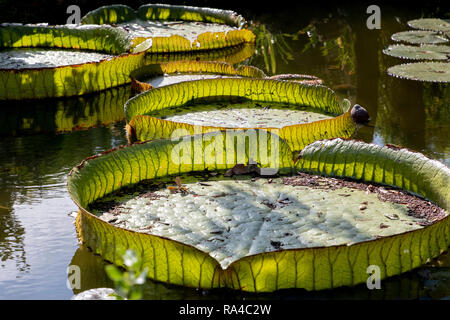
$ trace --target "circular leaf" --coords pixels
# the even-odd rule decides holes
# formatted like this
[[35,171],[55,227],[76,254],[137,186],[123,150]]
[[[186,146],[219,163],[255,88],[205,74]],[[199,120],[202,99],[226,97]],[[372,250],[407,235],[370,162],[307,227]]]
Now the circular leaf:
[[[241,127],[237,125],[223,127],[208,123],[198,124],[187,123],[180,121],[168,120],[166,111],[173,110],[189,103],[189,108],[194,108],[193,101],[201,101],[197,105],[201,106],[212,99],[228,103],[241,99],[248,103],[252,101],[284,104],[286,108],[309,108],[316,113],[333,115],[336,117],[309,122],[302,121],[290,125],[276,126],[281,137],[295,150],[299,150],[319,137],[326,138],[341,136],[349,137],[354,133],[355,125],[349,111],[344,113],[337,100],[334,92],[325,86],[305,84],[289,81],[282,81],[269,79],[227,78],[221,78],[181,82],[149,90],[130,99],[125,105],[128,137],[131,142],[175,137],[172,135],[187,131],[193,135],[196,131],[205,132]],[[265,124],[261,127],[271,130],[275,128]],[[258,106],[256,110],[261,110],[262,106]]]
[[450,82],[450,63],[430,62],[423,62],[419,63],[414,63],[398,65],[392,67],[387,70],[388,74],[396,77],[409,79],[412,80],[424,81],[433,82]]
[[415,31],[405,31],[393,34],[391,38],[395,41],[411,43],[412,44],[433,44],[444,43],[449,41],[443,37],[436,32],[428,31],[419,31],[413,30]]
[[[304,288],[310,290],[319,290],[365,283],[367,279],[367,267],[372,264],[379,265],[381,270],[381,279],[408,271],[425,263],[447,249],[450,241],[447,235],[450,225],[450,216],[445,216],[422,228],[349,244],[331,245],[284,248],[285,240],[271,238],[274,232],[270,229],[263,229],[258,226],[263,222],[282,223],[278,219],[263,220],[259,217],[258,224],[250,224],[246,230],[238,234],[239,242],[233,249],[245,248],[258,249],[247,244],[254,244],[253,236],[249,236],[250,227],[268,240],[262,245],[270,250],[257,253],[246,251],[244,256],[226,265],[218,262],[224,256],[212,256],[208,248],[200,249],[182,241],[173,239],[173,235],[183,236],[185,225],[175,233],[164,232],[163,236],[115,226],[90,212],[90,206],[97,200],[110,196],[140,182],[203,171],[208,168],[214,168],[217,172],[250,162],[246,152],[242,161],[237,158],[238,143],[226,144],[227,139],[215,139],[221,134],[216,131],[204,136],[197,135],[184,141],[158,140],[121,147],[87,159],[71,171],[67,180],[69,194],[80,209],[76,222],[77,232],[81,242],[105,259],[123,267],[123,262],[116,253],[126,248],[138,251],[143,262],[142,267],[149,270],[148,276],[157,281],[197,288],[230,288],[254,292],[264,292],[290,288]],[[283,175],[293,171],[335,178],[352,179],[372,184],[362,189],[370,191],[373,185],[381,184],[398,188],[420,196],[448,211],[450,169],[439,161],[431,160],[420,154],[393,146],[382,147],[364,142],[338,139],[318,141],[304,148],[294,164],[291,151],[284,140],[271,134],[255,140],[255,150],[277,143],[279,151],[271,164],[278,163]],[[272,207],[289,205],[290,198],[278,193],[271,199],[262,199],[256,203],[258,207],[270,212]],[[214,219],[231,209],[230,202],[224,201],[222,190],[207,196],[222,205],[210,216]],[[401,219],[400,215],[382,211],[385,222],[374,226],[378,231],[385,232]],[[211,240],[207,245],[220,245],[227,232],[238,232],[229,228],[222,230],[214,227],[208,234]],[[215,150],[231,161],[227,163],[216,157],[212,166],[204,156],[207,151],[210,156],[213,144],[217,146]],[[172,187],[175,196],[189,196],[189,188],[174,178],[178,187]],[[323,226],[324,212],[311,208],[308,218]],[[357,214],[368,215],[370,201],[364,206],[357,206]],[[191,154],[182,165],[178,162],[180,149]],[[281,217],[295,220],[290,226],[300,225],[296,215],[290,214]],[[154,227],[161,230],[168,226],[161,218]],[[196,145],[200,146],[195,156],[187,149]],[[283,239],[292,239],[292,234],[283,232]],[[150,200],[155,195],[148,193],[143,205]],[[199,224],[194,227],[202,229],[213,224]],[[254,207],[244,209],[250,214],[255,214]],[[238,219],[227,222],[249,221],[247,214],[244,220]],[[336,222],[348,223],[347,218],[343,217]],[[241,137],[245,139],[247,132],[241,131]],[[317,274],[333,276],[324,279]],[[189,218],[182,212],[180,219]],[[271,182],[266,188],[273,190]],[[261,134],[263,130],[257,130],[255,134]],[[199,204],[192,200],[191,205]],[[272,218],[277,214],[272,211]]]
[[88,13],[82,20],[82,24],[112,24],[119,29],[126,32],[131,43],[133,52],[148,51],[154,53],[181,52],[201,50],[212,50],[222,48],[229,48],[241,44],[254,42],[254,34],[250,31],[243,28],[246,23],[244,18],[233,11],[185,6],[176,6],[160,4],[151,4],[142,6],[136,11],[130,7],[121,5],[113,5],[101,7]]
[[446,33],[450,32],[450,24],[446,21],[441,19],[431,18],[427,18],[423,19],[417,19],[408,21],[408,25],[414,29],[429,30],[440,32],[444,32]]
[[383,50],[383,53],[391,56],[405,59],[422,60],[446,60],[448,55],[450,55],[450,47],[446,46],[426,45],[419,47],[415,46],[401,45],[392,45]]
[[[99,91],[130,82],[129,73],[144,64],[144,53],[135,55],[129,54],[130,44],[124,31],[108,26],[53,26],[10,24],[2,24],[0,28],[0,47],[10,49],[23,48],[17,51],[14,59],[5,57],[6,62],[0,71],[0,82],[2,86],[0,93],[0,100],[11,100],[74,96]],[[78,58],[81,50],[91,50],[91,58],[85,60],[77,59],[67,63],[68,52],[73,56],[76,49]],[[58,51],[66,55],[56,59],[56,54],[44,59],[51,51],[41,51],[31,50],[31,47],[50,49],[67,49],[71,51]],[[13,59],[21,64],[9,65]],[[92,54],[95,50],[97,58],[92,61]],[[49,63],[46,67],[41,63],[45,60]],[[31,52],[35,52],[34,59],[31,55]],[[99,57],[99,53],[106,54]],[[55,66],[54,62],[60,62]]]

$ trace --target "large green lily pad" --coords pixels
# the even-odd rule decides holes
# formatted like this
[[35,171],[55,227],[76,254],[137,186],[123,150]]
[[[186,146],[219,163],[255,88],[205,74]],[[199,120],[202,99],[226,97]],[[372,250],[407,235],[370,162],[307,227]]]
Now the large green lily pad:
[[254,52],[254,46],[247,44],[216,50],[174,53],[169,56],[159,55],[147,55],[143,52],[137,53],[130,53],[131,45],[125,32],[109,26],[94,26],[90,25],[74,26],[51,26],[3,24],[0,30],[0,89],[0,100],[15,100],[37,98],[74,96],[99,91],[131,82],[130,76],[131,72],[142,67],[147,64],[165,61],[218,59],[236,63],[248,58]]
[[331,115],[319,112],[317,109],[311,108],[296,109],[287,104],[283,104],[258,102],[239,102],[237,103],[209,103],[196,106],[195,110],[188,108],[184,109],[180,108],[167,109],[162,113],[159,112],[151,115],[173,122],[188,124],[195,126],[211,126],[221,128],[282,128],[286,126],[292,126],[300,124],[305,124],[327,119],[333,119]]
[[[192,97],[192,102],[180,103],[171,103],[163,108],[145,111],[142,118],[136,120],[130,119],[128,127],[130,133],[136,132],[140,140],[154,139],[156,137],[150,135],[144,136],[139,133],[143,130],[150,134],[150,131],[157,131],[156,125],[166,130],[167,137],[175,132],[176,128],[191,129],[207,128],[209,130],[216,128],[280,128],[321,121],[333,117],[329,114],[324,114],[320,108],[308,108],[304,106],[281,103],[266,101],[247,101],[250,97],[249,92],[238,99],[239,94],[230,94],[231,99],[227,99],[223,93],[211,91],[205,97],[198,97],[199,103],[193,102],[198,98]],[[212,79],[262,78],[274,83],[276,79],[281,82],[290,81],[300,82],[301,80],[309,82],[318,80],[318,78],[304,75],[280,75],[275,78],[269,78],[258,68],[247,66],[241,66],[236,69],[230,64],[219,62],[185,61],[187,62],[173,62],[150,65],[132,72],[133,84],[137,91],[143,91],[183,82],[190,81]],[[143,129],[140,120],[153,121],[155,122]],[[180,87],[176,94],[184,95],[184,87]],[[195,86],[195,90],[201,90],[200,86]],[[231,84],[225,81],[221,86]],[[323,98],[330,93],[326,91]],[[305,106],[309,103],[304,101]]]
[[[327,231],[319,228],[329,224],[319,221],[335,210],[336,201],[330,203],[330,211],[324,212],[328,202],[322,202],[315,211],[312,206],[316,201],[309,203],[309,214],[302,216],[317,226],[317,233],[302,230],[308,233],[311,246],[289,246],[288,238],[297,234],[289,227],[301,228],[302,204],[297,203],[289,210],[296,197],[291,197],[291,186],[296,186],[294,177],[286,177],[292,183],[289,187],[276,180],[229,180],[219,187],[213,180],[210,186],[191,186],[178,181],[171,189],[178,201],[164,202],[169,193],[158,196],[150,192],[140,199],[146,202],[161,201],[167,204],[150,213],[140,212],[142,204],[135,203],[138,213],[147,218],[161,214],[160,220],[154,219],[156,234],[151,234],[151,229],[135,231],[129,226],[115,227],[113,219],[102,219],[91,213],[89,208],[98,200],[113,196],[115,191],[125,195],[140,183],[150,186],[161,178],[186,174],[210,176],[211,171],[218,172],[243,170],[236,164],[247,163],[252,159],[263,164],[261,150],[268,151],[270,160],[262,165],[266,169],[279,169],[278,173],[282,175],[295,171],[335,178],[329,186],[338,186],[341,178],[349,178],[368,183],[361,194],[347,196],[347,191],[337,188],[339,193],[330,192],[323,195],[360,205],[353,215],[363,217],[365,209],[371,218],[370,208],[376,201],[369,196],[374,184],[393,186],[423,197],[445,210],[450,206],[450,169],[441,163],[407,150],[338,139],[316,142],[304,148],[299,157],[294,157],[287,144],[274,135],[255,130],[264,136],[247,145],[260,151],[242,152],[242,141],[236,139],[227,147],[227,137],[217,141],[219,132],[176,140],[158,140],[124,147],[88,159],[72,170],[68,178],[69,193],[81,210],[77,218],[77,231],[81,241],[105,259],[123,266],[119,252],[125,249],[134,249],[141,257],[143,264],[150,271],[148,275],[155,280],[199,288],[212,288],[225,287],[254,292],[272,291],[285,288],[302,288],[316,290],[353,285],[368,281],[367,267],[379,266],[381,279],[416,268],[448,248],[450,220],[446,212],[437,219],[418,226],[413,217],[407,216],[408,210],[396,212],[385,211],[378,226],[378,237],[360,238],[350,231],[352,241],[339,244],[320,237]],[[163,210],[173,210],[180,221],[187,217],[176,211],[177,205],[184,206],[186,210],[207,209],[209,199],[217,208],[207,214],[209,221],[197,220],[199,232],[207,232],[201,236],[211,240],[198,248],[181,240],[184,234],[196,239],[182,224],[170,231],[168,224],[174,223]],[[220,244],[228,231],[235,235],[239,232],[238,240],[234,235],[229,250],[214,253],[206,247]],[[221,200],[225,192],[242,198],[242,193],[249,193],[247,198],[260,200],[245,202],[241,205]],[[414,230],[394,232],[394,224],[408,221],[414,224]],[[320,189],[308,194],[304,189],[305,200],[322,193],[320,181],[305,179]],[[216,228],[223,214],[232,219],[223,229]],[[350,215],[335,218],[335,225],[348,223]],[[276,196],[269,194],[278,187],[288,188]],[[118,209],[128,211],[134,205],[130,202]],[[250,215],[262,216],[253,225]],[[263,183],[262,188],[251,188],[252,183]],[[273,222],[277,229],[267,229]],[[344,236],[344,231],[330,236]],[[393,234],[384,234],[390,227]],[[191,204],[179,202],[191,199]],[[250,188],[246,188],[241,184],[250,184]],[[264,217],[271,220],[261,223]],[[235,133],[249,135],[245,131]],[[140,224],[138,220],[128,222]],[[384,190],[380,194],[391,192]]]
[[389,47],[383,50],[383,53],[392,56],[405,59],[422,60],[447,60],[450,55],[450,46],[440,45],[441,46],[433,45],[422,45],[421,47],[404,45],[390,45]]
[[300,150],[306,145],[320,138],[349,137],[356,131],[357,126],[351,115],[351,109],[344,112],[332,90],[324,86],[307,84],[282,80],[237,78],[214,79],[200,80],[177,83],[149,90],[130,99],[125,106],[128,137],[130,141],[143,141],[152,139],[171,138],[181,135],[202,133],[225,129],[243,128],[237,123],[227,126],[215,126],[212,122],[208,124],[204,122],[200,125],[182,122],[177,122],[164,119],[160,114],[170,109],[190,107],[193,113],[199,107],[209,102],[228,104],[232,108],[231,103],[253,102],[253,107],[262,114],[266,104],[281,105],[292,110],[310,111],[331,116],[326,119],[305,123],[302,119],[299,123],[292,125],[282,124],[271,127],[259,126],[270,131],[274,130],[295,150]]
[[[89,13],[82,19],[83,25],[66,25],[62,26],[2,24],[0,28],[0,61],[0,100],[16,100],[20,99],[73,96],[102,90],[130,82],[130,72],[152,62],[159,62],[162,58],[166,61],[185,60],[186,56],[179,53],[199,53],[188,57],[195,60],[200,59],[199,55],[211,56],[211,51],[218,50],[229,54],[228,49],[244,49],[244,56],[248,57],[249,49],[245,46],[254,44],[254,34],[243,28],[245,20],[233,12],[213,9],[162,5],[143,5],[137,12],[123,4],[100,8]],[[133,26],[117,26],[117,24],[127,23],[136,18],[144,24],[154,24],[147,35],[133,35]],[[242,61],[242,55],[235,53],[231,63]],[[185,23],[192,24],[198,29],[193,35],[193,29],[186,30]],[[149,51],[156,54],[146,56],[144,51]],[[171,52],[171,57],[158,54]],[[214,33],[214,26],[221,29]],[[36,47],[40,50],[27,50]],[[63,51],[59,49],[67,49],[71,51]],[[178,21],[166,21],[174,19]]]
[[280,74],[275,76],[269,77],[260,69],[253,66],[241,65],[235,69],[232,65],[233,63],[217,61],[176,61],[174,62],[165,62],[157,64],[150,64],[131,73],[132,82],[137,91],[141,92],[153,88],[186,81],[201,80],[228,77],[265,78],[283,81],[291,81],[306,84],[312,84],[317,85],[322,84],[322,80],[317,77],[311,75],[289,74]]
[[[406,205],[397,202],[415,200],[415,210],[421,201],[398,192],[382,189],[378,191],[366,192],[368,185],[362,184],[352,184],[337,180],[303,174],[285,178],[256,178],[246,175],[231,178],[218,176],[201,179],[185,176],[181,178],[183,191],[176,192],[161,185],[157,187],[158,179],[153,187],[143,187],[141,192],[131,191],[105,198],[90,207],[97,216],[117,227],[169,238],[195,247],[207,253],[218,261],[223,269],[241,258],[251,255],[280,250],[330,246],[346,244],[348,245],[419,229],[445,216],[444,209],[432,208],[441,214],[432,215],[432,210],[415,212]],[[401,196],[396,202],[379,200],[379,194]],[[431,208],[426,202],[422,200],[422,208]]]
[[114,57],[111,55],[86,51],[62,50],[55,49],[51,50],[32,48],[22,48],[18,49],[13,49],[0,51],[0,69],[23,69],[46,68],[51,68],[89,63],[95,63]]
[[[0,48],[4,52],[0,55],[6,58],[0,71],[0,100],[14,100],[34,98],[59,97],[65,97],[85,94],[121,85],[130,82],[129,73],[145,64],[144,53],[136,54],[129,54],[131,45],[127,39],[126,33],[115,28],[107,26],[53,26],[31,25],[3,24],[0,30]],[[74,60],[66,62],[67,56],[71,56]],[[9,63],[14,60],[13,64]]]
[[254,43],[255,37],[253,33],[243,28],[246,22],[244,18],[232,11],[208,8],[158,4],[148,4],[142,6],[135,11],[130,7],[122,5],[113,5],[101,7],[88,13],[81,21],[85,24],[113,24],[127,33],[133,47],[133,52],[145,51],[154,53],[208,50],[229,47],[245,43]]
[[149,4],[143,5],[136,10],[128,6],[127,5],[109,5],[98,8],[86,14],[82,19],[82,24],[116,24],[136,19],[160,21],[191,21],[212,23],[225,24],[236,27],[242,28],[246,23],[244,18],[233,11],[229,10],[225,10],[203,7],[198,7],[178,5],[158,4]]
[[412,31],[405,31],[396,33],[391,36],[392,40],[397,41],[405,42],[413,44],[439,44],[449,42],[446,38],[438,33],[431,31],[419,31],[416,30]]
[[388,74],[399,78],[403,78],[413,80],[432,82],[450,82],[450,63],[438,62],[419,62],[417,63],[413,63],[397,65],[392,67],[387,70]]
[[177,61],[175,62],[165,62],[158,64],[151,64],[132,72],[130,76],[132,80],[132,84],[136,91],[141,92],[150,89],[180,82],[207,79],[211,79],[225,77],[239,77],[262,78],[266,77],[263,71],[255,67],[242,65],[235,69],[230,63],[215,61]]

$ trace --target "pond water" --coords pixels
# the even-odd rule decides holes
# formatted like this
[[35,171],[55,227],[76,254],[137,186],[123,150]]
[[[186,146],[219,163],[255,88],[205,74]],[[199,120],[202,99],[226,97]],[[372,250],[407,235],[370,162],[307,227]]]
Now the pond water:
[[[78,98],[41,101],[1,102],[0,122],[0,299],[70,299],[75,293],[92,288],[114,286],[104,272],[105,261],[78,244],[73,217],[69,215],[77,209],[66,191],[67,173],[84,158],[126,143],[122,110],[123,103],[131,94],[128,86]],[[385,73],[387,67],[402,61],[383,55],[382,50],[391,43],[390,34],[408,29],[406,21],[420,17],[421,10],[406,12],[402,9],[382,8],[381,30],[368,30],[365,23],[367,18],[364,9],[341,8],[325,11],[295,9],[255,14],[240,12],[256,23],[255,32],[265,33],[273,39],[271,54],[265,56],[260,42],[256,54],[244,63],[262,68],[269,75],[287,73],[312,74],[322,78],[327,86],[334,88],[341,98],[346,98],[365,107],[371,116],[370,124],[360,129],[355,138],[379,144],[393,143],[421,152],[450,166],[450,91],[447,85],[432,85],[392,78]],[[252,295],[226,290],[201,291],[148,281],[145,288],[145,297],[149,299],[205,299],[236,298],[270,299],[285,298],[294,299],[315,298],[340,299],[344,298],[365,299],[431,298],[438,299],[450,296],[450,256],[448,251],[426,266],[405,274],[382,281],[382,290],[368,290],[365,285],[318,292],[307,292],[303,290],[287,290],[270,294]],[[73,290],[66,286],[68,265],[78,265],[81,269],[81,289]],[[96,128],[67,132],[73,128],[80,129],[96,124]]]

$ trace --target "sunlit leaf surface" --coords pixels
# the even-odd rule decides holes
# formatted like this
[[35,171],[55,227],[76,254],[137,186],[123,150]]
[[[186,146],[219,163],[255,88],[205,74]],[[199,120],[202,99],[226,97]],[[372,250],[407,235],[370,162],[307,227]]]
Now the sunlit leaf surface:
[[[117,252],[126,248],[132,248],[141,255],[143,266],[150,270],[148,276],[156,280],[188,286],[205,288],[226,287],[247,291],[260,292],[288,288],[304,288],[311,291],[361,283],[367,280],[367,266],[379,265],[382,278],[402,273],[424,264],[429,259],[438,255],[449,246],[450,222],[448,216],[428,226],[417,230],[349,245],[340,245],[283,250],[261,253],[240,258],[223,269],[217,260],[208,254],[189,245],[164,237],[118,228],[88,212],[89,204],[115,191],[142,181],[170,175],[174,176],[195,171],[203,171],[207,168],[221,170],[231,167],[237,162],[222,163],[218,161],[208,165],[203,155],[211,141],[198,136],[184,141],[161,140],[128,146],[88,159],[72,170],[68,178],[68,189],[72,198],[81,210],[77,219],[77,228],[80,239],[105,259],[122,266],[123,262]],[[449,169],[441,163],[427,158],[420,154],[401,149],[338,139],[315,142],[304,149],[294,165],[290,148],[275,136],[269,134],[258,140],[257,150],[261,149],[262,143],[272,146],[272,142],[279,141],[278,167],[282,175],[294,170],[333,177],[357,179],[367,182],[395,186],[426,198],[447,210],[450,204]],[[180,165],[173,162],[173,150],[199,144],[199,148]],[[223,145],[224,157],[236,153],[237,144],[231,150]],[[250,160],[246,154],[244,162]]]

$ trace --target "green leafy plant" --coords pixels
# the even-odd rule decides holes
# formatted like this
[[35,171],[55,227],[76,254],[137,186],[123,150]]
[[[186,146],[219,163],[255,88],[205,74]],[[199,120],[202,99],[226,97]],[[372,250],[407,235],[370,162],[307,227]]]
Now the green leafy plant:
[[267,73],[276,74],[277,70],[277,59],[281,59],[286,64],[289,60],[293,60],[293,51],[289,44],[287,43],[286,38],[290,36],[286,34],[278,34],[274,33],[267,29],[266,25],[257,22],[252,24],[249,28],[256,36],[256,47],[257,53],[255,57],[262,56],[264,61],[264,67]]
[[345,26],[340,29],[342,30],[337,37],[325,39],[323,35],[319,31],[317,26],[313,24],[308,24],[304,29],[300,30],[296,36],[303,35],[308,35],[308,42],[304,47],[302,51],[303,53],[315,48],[319,48],[322,56],[326,57],[336,64],[336,68],[343,70],[348,70],[349,74],[355,74],[355,53],[354,44],[355,40],[350,27]]
[[129,248],[122,256],[124,264],[128,270],[123,273],[120,269],[113,265],[109,265],[105,267],[105,271],[111,280],[114,281],[116,294],[114,294],[117,300],[141,300],[143,295],[142,290],[142,286],[145,282],[148,270],[147,268],[141,269],[140,267],[142,263],[134,251]]

